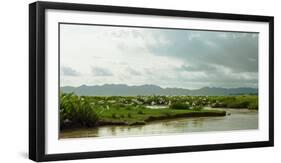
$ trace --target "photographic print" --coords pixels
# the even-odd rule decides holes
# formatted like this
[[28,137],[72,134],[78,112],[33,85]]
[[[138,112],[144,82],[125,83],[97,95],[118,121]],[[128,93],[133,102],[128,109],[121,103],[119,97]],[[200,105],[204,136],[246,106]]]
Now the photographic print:
[[270,16],[251,15],[147,8],[48,2],[35,2],[29,5],[29,158],[35,161],[48,161],[95,158],[200,151],[245,148],[274,146],[274,117],[273,113],[274,99],[274,65],[274,18]]
[[59,109],[60,129],[59,138],[110,137],[148,136],[165,134],[186,134],[194,132],[210,132],[244,130],[258,130],[259,99],[258,90],[258,47],[259,33],[253,32],[220,31],[204,30],[138,27],[130,26],[113,26],[89,24],[59,23],[60,89],[60,105]]

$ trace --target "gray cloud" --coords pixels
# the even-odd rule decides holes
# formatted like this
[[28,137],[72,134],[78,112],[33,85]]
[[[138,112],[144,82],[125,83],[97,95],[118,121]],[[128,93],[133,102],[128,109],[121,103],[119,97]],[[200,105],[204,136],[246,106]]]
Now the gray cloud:
[[73,69],[72,68],[63,66],[62,68],[61,66],[61,71],[62,75],[67,76],[79,76],[80,74],[80,73]]
[[[201,71],[183,71],[187,73],[177,76],[178,80],[183,82],[184,83],[201,83],[202,86],[227,87],[225,88],[232,87],[258,87],[258,73],[256,72],[242,72],[244,73],[238,72],[230,72],[226,71],[222,66],[220,69],[213,69]],[[200,75],[193,77],[185,76],[185,74],[189,74],[192,73],[198,74]]]
[[170,44],[161,47],[157,46],[153,46],[149,47],[152,53],[156,55],[161,55],[168,56],[176,58],[180,58],[185,61],[192,64],[196,67],[196,65],[222,65],[229,68],[235,72],[257,72],[258,68],[258,33],[249,33],[227,32],[201,31],[196,31],[188,30],[190,31],[178,30],[163,30],[161,34],[168,40],[169,40]]
[[214,72],[218,71],[218,68],[210,64],[205,64],[197,63],[199,64],[188,65],[184,65],[186,64],[183,65],[179,68],[176,69],[182,71],[197,72],[202,72],[206,71],[210,72]]
[[111,71],[105,68],[97,67],[92,67],[92,74],[95,76],[112,76],[113,74]]

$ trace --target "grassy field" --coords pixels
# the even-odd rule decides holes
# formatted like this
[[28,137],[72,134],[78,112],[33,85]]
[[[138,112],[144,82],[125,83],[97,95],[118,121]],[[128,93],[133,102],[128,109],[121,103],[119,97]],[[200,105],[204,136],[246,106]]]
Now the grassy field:
[[[256,95],[234,96],[126,96],[128,97],[120,96],[78,96],[74,94],[68,94],[62,93],[60,96],[60,128],[63,129],[70,128],[93,127],[104,125],[142,125],[148,122],[156,120],[184,117],[219,116],[225,116],[226,112],[224,111],[214,109],[212,110],[206,110],[202,108],[207,106],[215,108],[223,107],[230,108],[239,108],[258,109],[258,98]],[[146,106],[155,106],[154,110]],[[157,110],[158,106],[165,107]]]
[[135,108],[133,107],[128,110],[128,108],[102,110],[98,113],[98,117],[100,117],[98,125],[110,124],[129,125],[133,125],[144,124],[149,121],[165,119],[172,118],[186,117],[213,116],[223,116],[225,115],[225,111],[213,110],[200,110],[188,109],[184,110],[168,109],[170,108],[164,109],[157,109],[139,108]]

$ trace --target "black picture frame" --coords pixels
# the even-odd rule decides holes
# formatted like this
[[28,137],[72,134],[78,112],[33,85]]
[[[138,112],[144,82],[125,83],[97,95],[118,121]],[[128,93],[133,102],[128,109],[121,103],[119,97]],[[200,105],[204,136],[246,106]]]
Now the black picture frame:
[[[203,12],[185,11],[147,8],[124,7],[118,6],[110,6],[66,3],[45,2],[35,2],[29,5],[29,159],[36,161],[50,161],[61,160],[80,159],[93,158],[108,157],[125,156],[140,155],[183,152],[217,150],[243,148],[264,147],[273,146],[274,144],[274,113],[273,109],[274,105],[274,42],[274,18],[270,16],[244,15],[219,13]],[[131,14],[154,15],[180,17],[205,18],[210,19],[233,20],[247,21],[264,22],[269,22],[269,98],[269,140],[265,141],[240,143],[202,145],[171,147],[164,147],[144,149],[120,150],[91,152],[91,151],[80,153],[46,154],[45,151],[46,144],[45,143],[45,85],[45,21],[46,16],[44,12],[48,9],[78,11],[89,11],[115,13]]]

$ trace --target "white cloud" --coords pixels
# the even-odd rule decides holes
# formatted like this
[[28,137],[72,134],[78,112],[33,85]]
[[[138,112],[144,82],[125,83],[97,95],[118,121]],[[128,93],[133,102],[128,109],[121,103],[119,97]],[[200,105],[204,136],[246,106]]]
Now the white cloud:
[[[231,56],[236,52],[232,52],[229,55],[221,52],[220,47],[221,46],[219,38],[223,39],[224,46],[232,46],[226,41],[230,38],[239,39],[240,37],[248,39],[247,35],[232,34],[220,33],[214,34],[207,31],[193,31],[135,28],[95,26],[77,25],[61,25],[61,52],[60,59],[62,67],[67,67],[71,69],[62,68],[62,71],[69,71],[69,76],[65,75],[61,77],[61,86],[67,85],[78,86],[85,84],[87,85],[118,84],[138,85],[147,84],[153,84],[165,87],[173,87],[196,88],[207,86],[230,87],[250,86],[254,87],[257,86],[257,71],[254,66],[257,61],[257,54],[245,56],[248,58],[242,58],[243,55]],[[250,64],[243,67],[231,62],[237,61],[237,56],[244,64],[247,60]],[[250,36],[253,40],[258,38]],[[250,66],[254,68],[247,68]]]

